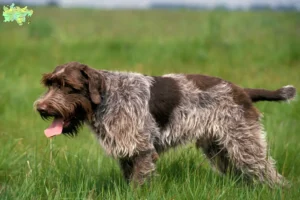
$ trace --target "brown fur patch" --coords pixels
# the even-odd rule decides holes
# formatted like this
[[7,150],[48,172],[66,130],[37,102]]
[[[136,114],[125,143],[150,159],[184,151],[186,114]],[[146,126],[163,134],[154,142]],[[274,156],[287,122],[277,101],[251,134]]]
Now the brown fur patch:
[[239,105],[243,106],[244,114],[245,118],[251,120],[255,120],[253,121],[259,120],[259,115],[260,117],[259,111],[254,107],[251,99],[248,94],[244,91],[244,89],[237,86],[233,84],[231,84],[232,90],[233,100]]
[[204,91],[220,83],[221,83],[222,79],[215,77],[208,76],[204,75],[196,74],[190,74],[186,75],[186,77],[188,80],[193,81],[196,86],[201,90],[205,90]]
[[169,121],[173,110],[179,105],[181,96],[180,90],[178,86],[176,81],[174,79],[167,77],[152,77],[154,78],[154,82],[150,89],[151,92],[151,96],[149,104],[151,114],[152,114],[160,128],[164,128]]

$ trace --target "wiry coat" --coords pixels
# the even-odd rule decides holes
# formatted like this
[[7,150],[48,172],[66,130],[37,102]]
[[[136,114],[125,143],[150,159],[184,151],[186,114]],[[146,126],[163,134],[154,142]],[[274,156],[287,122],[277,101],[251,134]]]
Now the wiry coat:
[[[267,155],[267,146],[264,131],[260,121],[260,114],[253,105],[252,101],[269,100],[277,101],[282,100],[289,100],[295,96],[295,88],[290,85],[274,91],[259,89],[245,89],[218,78],[201,75],[170,74],[159,77],[147,76],[137,73],[102,71],[104,70],[93,70],[79,63],[71,62],[60,67],[60,78],[65,73],[74,73],[78,70],[85,75],[79,78],[79,72],[75,75],[82,86],[79,90],[91,103],[92,111],[86,111],[84,121],[90,126],[102,146],[108,154],[119,159],[122,171],[127,180],[133,180],[138,183],[143,183],[155,169],[155,162],[157,155],[171,147],[195,141],[197,146],[202,149],[214,168],[223,173],[227,172],[242,173],[255,178],[272,186],[276,184],[284,184],[284,179],[276,170],[272,158]],[[52,102],[51,98],[46,100],[41,97],[36,104],[38,108],[47,101]],[[52,110],[62,110],[57,107]],[[56,76],[55,72],[50,77]],[[72,113],[76,116],[76,110]]]
[[102,103],[95,110],[90,125],[97,136],[101,145],[103,146],[107,153],[117,158],[130,157],[139,152],[154,149],[153,142],[153,137],[159,135],[159,130],[155,123],[155,122],[149,111],[150,89],[153,80],[149,77],[145,77],[139,74],[130,73],[108,72],[102,72],[106,86],[104,94],[102,94]]

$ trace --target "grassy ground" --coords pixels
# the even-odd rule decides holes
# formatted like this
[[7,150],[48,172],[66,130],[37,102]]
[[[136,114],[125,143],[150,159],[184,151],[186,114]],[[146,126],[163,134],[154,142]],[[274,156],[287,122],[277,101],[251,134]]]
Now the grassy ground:
[[158,163],[159,176],[154,178],[150,184],[134,191],[124,183],[116,162],[105,155],[91,133],[85,128],[80,132],[79,136],[73,139],[62,136],[55,138],[52,143],[44,136],[43,131],[49,124],[42,121],[32,107],[33,102],[44,90],[39,83],[42,73],[49,72],[57,65],[73,60],[82,62],[96,68],[115,70],[129,70],[154,75],[172,72],[195,73],[207,74],[221,77],[245,87],[260,87],[275,89],[287,84],[292,84],[300,88],[300,13],[244,12],[146,11],[105,11],[81,9],[65,10],[54,8],[36,8],[30,24],[20,26],[15,23],[0,23],[0,195],[0,199],[163,199],[297,199],[300,195],[300,144],[300,107],[299,100],[290,104],[268,103],[256,104],[264,115],[263,122],[268,133],[268,141],[270,145],[270,152],[277,161],[278,170],[294,184],[290,189],[277,189],[271,190],[262,185],[247,185],[227,177],[221,177],[212,172],[203,156],[192,145],[170,151],[161,157]]

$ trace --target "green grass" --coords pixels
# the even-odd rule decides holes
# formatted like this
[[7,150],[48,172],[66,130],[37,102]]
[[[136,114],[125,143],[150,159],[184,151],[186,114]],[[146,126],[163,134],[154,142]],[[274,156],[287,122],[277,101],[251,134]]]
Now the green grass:
[[293,183],[290,189],[270,189],[263,185],[247,185],[226,176],[221,177],[212,172],[206,160],[192,145],[172,150],[162,156],[157,165],[159,176],[153,178],[151,182],[135,191],[125,184],[122,178],[116,161],[106,155],[88,129],[84,128],[77,137],[72,139],[62,136],[53,139],[51,149],[49,140],[44,136],[43,130],[50,124],[41,120],[37,113],[33,111],[33,102],[44,90],[39,83],[42,73],[51,71],[56,65],[75,60],[100,69],[136,71],[152,75],[181,72],[186,73],[202,73],[221,77],[245,87],[260,87],[274,89],[291,83],[300,89],[300,40],[299,33],[300,13],[266,12],[235,12],[157,11],[108,11],[81,9],[35,8],[30,24],[20,26],[16,23],[0,23],[0,188],[0,199],[181,199],[297,199],[300,195],[300,144],[300,103],[296,101],[290,104],[268,103],[256,104],[264,115],[263,122],[268,133],[267,137],[271,153],[277,162],[277,169]]

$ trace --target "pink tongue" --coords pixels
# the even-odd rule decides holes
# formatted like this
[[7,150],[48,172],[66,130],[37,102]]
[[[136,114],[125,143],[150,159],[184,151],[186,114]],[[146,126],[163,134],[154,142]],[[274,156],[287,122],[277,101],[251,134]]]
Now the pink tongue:
[[63,119],[57,118],[59,119],[54,119],[52,123],[44,132],[46,136],[46,137],[50,138],[48,137],[53,137],[53,136],[61,134],[63,129]]

